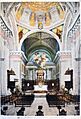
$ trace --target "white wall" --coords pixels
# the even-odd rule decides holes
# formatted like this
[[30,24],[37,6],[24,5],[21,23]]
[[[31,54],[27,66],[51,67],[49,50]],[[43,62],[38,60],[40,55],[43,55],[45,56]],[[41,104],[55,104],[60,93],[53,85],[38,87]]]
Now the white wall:
[[19,85],[21,88],[21,81],[22,83],[21,77],[22,73],[21,75],[21,53],[20,53],[16,51],[17,52],[14,51],[12,52],[10,52],[10,70],[12,67],[12,69],[15,73],[15,75],[16,73],[15,78],[18,79],[18,82],[16,82],[16,85]]

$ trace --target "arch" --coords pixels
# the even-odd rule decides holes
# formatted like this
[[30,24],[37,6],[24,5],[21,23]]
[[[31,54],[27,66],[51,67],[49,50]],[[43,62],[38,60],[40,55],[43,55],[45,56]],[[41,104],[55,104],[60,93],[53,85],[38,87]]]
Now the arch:
[[36,29],[38,30],[34,30],[30,31],[24,35],[20,41],[20,43],[18,49],[20,52],[21,50],[21,48],[22,44],[27,37],[33,33],[40,32],[44,32],[49,34],[55,38],[59,45],[60,51],[61,49],[61,45],[60,40],[56,34],[48,30],[44,30],[46,29],[42,30]]

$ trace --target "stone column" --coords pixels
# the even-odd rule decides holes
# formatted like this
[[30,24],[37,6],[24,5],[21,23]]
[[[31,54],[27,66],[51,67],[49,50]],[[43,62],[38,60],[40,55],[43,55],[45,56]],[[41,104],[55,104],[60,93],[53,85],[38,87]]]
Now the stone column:
[[29,70],[28,68],[27,76],[27,80],[29,80]]
[[44,70],[44,80],[46,80],[46,70]]
[[47,80],[50,80],[51,78],[51,73],[50,69],[47,69]]
[[29,69],[29,80],[32,80],[32,69]]
[[56,79],[56,68],[53,68],[53,79]]
[[3,51],[4,55],[5,56],[1,56],[0,59],[0,66],[1,66],[0,71],[1,83],[0,81],[1,89],[1,95],[7,95],[8,88],[7,87],[7,71],[9,68],[9,50],[6,46],[2,46],[4,47],[4,53]]
[[49,80],[49,69],[47,69],[47,80]]
[[46,69],[46,81],[47,79],[47,67]]
[[28,81],[28,70],[27,68],[26,74],[26,78]]
[[75,93],[76,95],[80,95],[80,79],[81,75],[80,77],[81,66],[81,62],[80,49],[78,49],[80,50],[76,52],[78,52],[78,56],[76,56],[75,61],[76,59],[75,64]]
[[32,74],[32,80],[35,80],[35,77],[36,73],[34,68],[33,67]]
[[51,79],[54,79],[54,72],[52,67],[51,72]]

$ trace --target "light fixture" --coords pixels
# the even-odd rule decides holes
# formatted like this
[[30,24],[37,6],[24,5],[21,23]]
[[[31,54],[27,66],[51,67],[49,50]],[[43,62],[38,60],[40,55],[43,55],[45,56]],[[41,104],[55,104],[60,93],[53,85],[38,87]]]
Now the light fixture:
[[54,83],[52,83],[52,86],[54,86]]
[[28,82],[27,84],[28,88],[30,84]]

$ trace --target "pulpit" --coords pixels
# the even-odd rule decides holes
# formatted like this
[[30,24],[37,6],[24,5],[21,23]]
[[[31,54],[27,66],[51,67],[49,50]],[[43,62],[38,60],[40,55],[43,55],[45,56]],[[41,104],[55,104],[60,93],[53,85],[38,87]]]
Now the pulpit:
[[11,92],[12,94],[15,87],[15,82],[16,82],[14,78],[14,81],[10,81],[10,75],[16,75],[14,71],[11,69],[12,70],[7,70],[7,88],[10,88],[11,90]]
[[65,75],[70,75],[71,79],[70,77],[70,81],[65,81],[65,88],[67,88],[69,92],[70,88],[73,88],[73,69],[69,70],[71,69],[68,68],[65,73]]
[[70,88],[72,88],[71,81],[65,81],[65,88],[69,89],[68,90],[69,92]]

